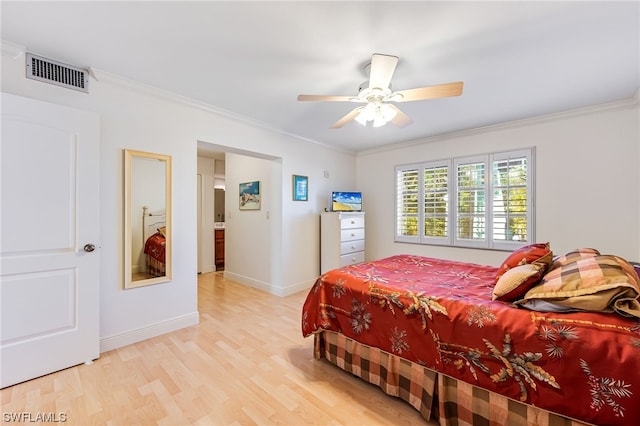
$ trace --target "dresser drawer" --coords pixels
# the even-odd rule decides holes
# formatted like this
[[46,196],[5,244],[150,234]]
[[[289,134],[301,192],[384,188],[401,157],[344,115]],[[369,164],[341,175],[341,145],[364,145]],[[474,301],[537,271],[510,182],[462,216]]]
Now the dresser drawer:
[[340,245],[340,251],[341,255],[352,253],[360,251],[364,251],[365,244],[364,240],[355,240],[351,241],[343,242]]
[[353,253],[345,255],[340,256],[340,265],[341,267],[350,265],[358,263],[364,262],[364,256],[365,256],[364,252],[355,252],[357,253]]
[[364,228],[364,217],[360,216],[362,217],[356,217],[344,218],[340,220],[340,223],[341,229],[362,228]]
[[356,229],[351,229],[341,230],[341,242],[345,242],[355,240],[363,240],[365,235],[364,230],[364,228],[360,228]]
[[324,274],[330,270],[357,263],[363,262],[365,258],[365,212],[325,212],[320,215],[320,274]]

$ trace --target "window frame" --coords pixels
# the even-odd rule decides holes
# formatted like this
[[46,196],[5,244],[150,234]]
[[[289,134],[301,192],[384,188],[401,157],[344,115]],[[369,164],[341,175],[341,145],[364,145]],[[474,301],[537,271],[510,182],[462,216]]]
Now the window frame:
[[[478,155],[452,158],[395,166],[395,205],[394,242],[485,249],[502,250],[511,251],[535,241],[535,147]],[[497,216],[494,195],[494,188],[502,186],[494,184],[494,163],[519,158],[524,158],[526,162],[526,213],[522,216],[526,218],[526,241],[513,241],[494,239],[494,220]],[[482,163],[484,167],[484,182],[481,188],[484,192],[484,212],[482,216],[484,223],[484,239],[470,239],[460,238],[458,233],[459,225],[458,221],[459,215],[459,185],[458,172],[459,166],[473,163]],[[448,209],[447,214],[447,237],[431,237],[425,235],[425,220],[427,216],[425,212],[425,170],[447,166]],[[418,228],[417,235],[399,235],[399,224],[403,217],[401,213],[402,208],[399,190],[399,178],[401,174],[416,170],[418,175],[418,201],[417,216]],[[507,220],[510,215],[505,213]]]

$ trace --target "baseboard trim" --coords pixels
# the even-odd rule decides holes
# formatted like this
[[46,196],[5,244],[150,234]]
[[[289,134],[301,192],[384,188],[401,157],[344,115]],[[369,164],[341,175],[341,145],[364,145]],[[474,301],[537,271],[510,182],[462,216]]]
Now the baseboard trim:
[[223,271],[225,278],[240,284],[255,288],[277,296],[284,297],[288,296],[297,292],[310,289],[315,282],[315,279],[291,285],[285,288],[279,287],[241,275],[227,271]]
[[145,340],[154,337],[188,327],[199,324],[199,313],[196,312],[182,316],[174,318],[144,327],[104,338],[100,340],[100,353],[102,353]]
[[315,284],[316,279],[312,280],[306,281],[300,283],[289,286],[285,288],[279,289],[279,293],[277,295],[284,297],[297,293],[301,291],[308,290]]
[[225,270],[223,273],[225,278],[235,282],[241,284],[261,290],[269,293],[274,294],[274,287],[267,283],[260,281],[238,274]]

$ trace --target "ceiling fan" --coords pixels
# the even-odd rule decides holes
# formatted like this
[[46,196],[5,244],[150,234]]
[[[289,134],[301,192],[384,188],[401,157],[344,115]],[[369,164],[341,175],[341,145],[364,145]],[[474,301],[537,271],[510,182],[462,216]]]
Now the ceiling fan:
[[390,122],[401,128],[412,123],[411,119],[391,102],[404,102],[458,96],[462,94],[463,82],[454,82],[393,92],[390,83],[398,62],[398,57],[390,55],[378,54],[373,54],[370,63],[364,68],[369,70],[369,80],[360,85],[358,94],[354,96],[308,95],[299,95],[297,101],[323,101],[356,102],[366,104],[353,109],[330,127],[338,129],[353,119],[365,126],[371,121],[374,128]]

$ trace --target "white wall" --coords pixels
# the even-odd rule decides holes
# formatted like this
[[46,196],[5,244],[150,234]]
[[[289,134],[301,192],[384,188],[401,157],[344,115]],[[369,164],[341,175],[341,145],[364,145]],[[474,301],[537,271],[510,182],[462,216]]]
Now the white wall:
[[[272,185],[271,167],[277,167],[278,159],[270,160],[229,153],[225,155],[227,172],[225,178],[226,185],[225,198],[226,219],[225,224],[225,276],[242,283],[268,291],[271,291],[272,273],[271,257],[274,241],[277,237],[272,230],[273,222],[281,220],[280,209],[273,193],[277,185]],[[239,184],[256,181],[260,182],[260,195],[261,205],[259,210],[240,210],[239,201]],[[280,257],[281,253],[275,255]]]
[[199,217],[201,222],[198,231],[198,242],[199,246],[198,253],[198,273],[207,273],[215,270],[214,261],[214,201],[215,197],[214,188],[215,160],[211,158],[197,157],[197,173],[201,178],[201,190],[200,195],[201,199]]
[[[2,72],[2,91],[95,112],[101,116],[101,221],[100,326],[101,350],[105,351],[172,330],[197,323],[197,219],[196,210],[197,140],[218,144],[277,159],[269,169],[269,207],[277,220],[269,222],[270,244],[269,251],[259,255],[270,257],[271,262],[260,259],[233,267],[237,274],[262,282],[273,294],[284,294],[311,285],[317,276],[319,261],[317,251],[317,227],[310,226],[298,235],[291,234],[285,223],[315,223],[322,207],[315,201],[325,197],[317,192],[331,186],[350,186],[355,184],[355,157],[289,136],[269,131],[224,115],[206,106],[96,70],[98,81],[91,80],[91,94],[86,94],[24,78],[24,55],[3,43]],[[173,280],[168,283],[127,290],[123,289],[123,152],[125,148],[171,155],[173,159]],[[290,191],[290,170],[315,178],[323,168],[342,167],[322,185],[310,180],[311,201],[295,208],[282,191]],[[250,228],[262,236],[266,221],[263,213],[253,216],[257,224],[249,224]]]
[[400,164],[508,150],[532,146],[536,148],[535,216],[537,241],[549,241],[554,252],[561,253],[580,247],[595,247],[604,253],[615,254],[631,260],[640,260],[640,171],[640,131],[638,101],[637,96],[632,99],[588,109],[500,125],[426,140],[390,149],[361,153],[357,159],[357,187],[363,191],[363,205],[367,212],[366,241],[367,259],[378,258],[400,253],[408,253],[454,259],[484,264],[498,265],[507,255],[502,251],[483,250],[394,243],[394,167]]
[[[320,238],[319,213],[328,208],[331,191],[355,188],[355,160],[345,156],[337,157],[317,146],[306,146],[298,143],[292,150],[293,155],[283,159],[282,195],[283,199],[283,226],[282,230],[283,240],[288,242],[283,248],[283,255],[279,262],[286,262],[281,269],[286,273],[282,280],[290,287],[285,289],[285,293],[292,293],[311,286],[304,272],[310,270],[319,275]],[[292,174],[308,176],[309,201],[293,201]]]

